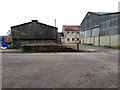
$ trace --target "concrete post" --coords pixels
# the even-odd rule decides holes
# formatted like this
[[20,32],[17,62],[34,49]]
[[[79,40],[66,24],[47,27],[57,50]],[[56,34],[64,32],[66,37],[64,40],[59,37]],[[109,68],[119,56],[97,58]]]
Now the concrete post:
[[109,47],[111,47],[111,35],[109,35]]

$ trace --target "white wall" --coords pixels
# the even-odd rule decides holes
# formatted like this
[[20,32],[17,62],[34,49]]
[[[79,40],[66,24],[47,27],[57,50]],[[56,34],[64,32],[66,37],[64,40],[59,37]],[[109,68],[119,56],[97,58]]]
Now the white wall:
[[[120,35],[112,35],[110,36],[100,36],[100,46],[108,46],[115,47],[120,46]],[[99,44],[99,37],[97,36],[98,37],[85,38],[81,38],[81,44],[85,43],[86,44],[92,44],[98,46]],[[91,39],[91,40],[90,41],[90,39]]]

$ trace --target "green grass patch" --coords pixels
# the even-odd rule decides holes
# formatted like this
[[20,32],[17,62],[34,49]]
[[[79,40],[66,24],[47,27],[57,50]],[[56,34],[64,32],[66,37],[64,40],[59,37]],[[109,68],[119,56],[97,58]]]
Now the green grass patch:
[[120,50],[120,47],[106,47],[104,48],[109,49]]
[[21,47],[17,45],[14,45],[7,47],[7,49],[20,49]]

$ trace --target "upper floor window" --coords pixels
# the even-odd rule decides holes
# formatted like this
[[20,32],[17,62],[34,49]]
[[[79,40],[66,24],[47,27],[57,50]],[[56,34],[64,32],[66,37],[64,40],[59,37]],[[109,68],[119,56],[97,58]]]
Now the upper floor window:
[[79,38],[77,38],[77,41],[79,41]]
[[72,34],[75,34],[73,30]]
[[67,33],[68,34],[70,34],[69,30]]
[[76,33],[79,34],[79,32]]
[[72,38],[72,41],[74,41],[74,38]]
[[69,37],[68,39],[67,37],[67,41],[70,41]]

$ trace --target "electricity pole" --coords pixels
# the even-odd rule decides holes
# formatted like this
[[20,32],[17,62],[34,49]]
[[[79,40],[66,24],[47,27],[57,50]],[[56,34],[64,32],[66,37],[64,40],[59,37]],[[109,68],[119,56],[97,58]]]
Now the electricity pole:
[[56,18],[55,20],[55,28],[56,26]]

